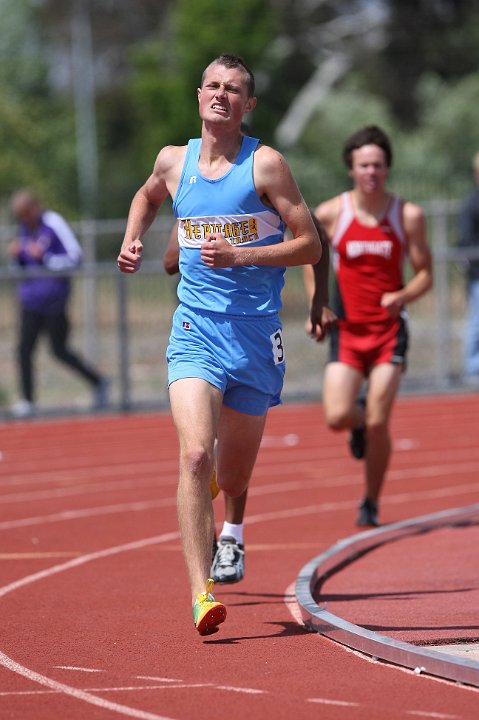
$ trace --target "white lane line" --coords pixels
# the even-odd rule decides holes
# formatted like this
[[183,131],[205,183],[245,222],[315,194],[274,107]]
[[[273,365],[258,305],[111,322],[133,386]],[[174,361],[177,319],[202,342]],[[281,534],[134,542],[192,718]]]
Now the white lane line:
[[[139,512],[160,507],[170,507],[176,505],[176,497],[160,500],[142,501],[106,506],[67,511],[48,515],[23,518],[0,522],[0,530],[6,530],[18,527],[32,526],[111,514],[122,513]],[[385,495],[382,502],[383,507],[389,504],[398,504],[407,503],[412,500],[417,501],[451,497],[455,498],[462,494],[467,494],[479,491],[479,482],[461,485],[450,485],[446,487],[417,492],[403,493],[392,495]],[[291,514],[300,515],[308,515],[314,513],[329,512],[333,510],[347,510],[357,507],[357,498],[350,500],[329,502],[318,505],[275,513],[248,517],[248,523],[279,519],[287,517]],[[308,486],[320,489],[324,486],[318,485],[316,481],[297,483],[286,483],[289,489],[301,488],[302,493]],[[270,486],[268,490],[257,492],[253,487],[250,494],[276,494],[278,486]]]
[[[115,691],[142,689],[150,689],[167,690],[199,688],[212,688],[216,690],[222,690],[228,692],[242,693],[250,695],[269,694],[268,691],[252,688],[248,688],[226,685],[219,685],[211,682],[203,683],[194,683],[183,681],[163,679],[164,685],[154,685],[142,687],[134,686],[123,688],[108,688],[107,691]],[[95,688],[94,691],[99,692],[104,691],[104,688]]]
[[73,671],[88,673],[101,673],[106,671],[104,670],[91,668],[87,668],[72,666],[63,666],[59,665],[61,666],[54,666],[54,669]]
[[[287,518],[296,517],[341,510],[348,510],[352,508],[357,508],[357,499],[323,503],[319,505],[295,508],[290,508],[282,511],[278,511],[256,515],[248,516],[247,521],[250,524]],[[458,486],[452,485],[449,487],[420,492],[404,493],[393,495],[384,496],[382,503],[383,507],[389,504],[407,503],[413,501],[428,500],[453,496],[455,499],[462,493],[470,493],[479,489],[479,483],[475,483],[468,485]]]
[[156,682],[171,683],[179,683],[183,682],[182,680],[178,679],[169,678],[161,676],[149,676],[139,675],[141,676],[136,676],[136,679],[147,680]]
[[359,707],[361,704],[354,702],[350,702],[338,700],[322,698],[308,698],[306,702],[314,703],[344,707]]
[[0,697],[22,697],[30,695],[58,695],[60,690],[5,690],[0,692]]
[[394,450],[400,451],[404,451],[417,450],[420,448],[420,444],[418,440],[414,439],[406,438],[398,438],[393,441],[393,446]]
[[32,696],[51,695],[60,694],[60,691],[56,690],[31,690],[29,691],[0,691],[0,697],[7,697],[16,696],[14,697]]
[[57,513],[40,516],[35,516],[13,520],[0,522],[0,530],[6,530],[18,527],[23,527],[53,522],[60,522],[103,515],[114,514],[128,512],[140,512],[159,507],[170,507],[176,504],[176,498],[173,497],[160,500],[140,501],[75,510],[67,510]]
[[162,535],[146,538],[121,545],[108,548],[76,557],[71,560],[24,577],[0,588],[0,598],[20,588],[50,577],[54,575],[83,565],[89,562],[108,557],[124,552],[141,549],[156,544],[167,542],[179,539],[179,531],[174,531]]
[[[0,598],[16,590],[41,580],[46,579],[56,574],[76,568],[87,563],[125,552],[139,550],[157,544],[169,542],[180,538],[180,531],[174,531],[164,534],[142,539],[77,556],[63,563],[58,564],[19,579],[0,588]],[[332,509],[336,509],[341,503],[327,503],[319,506],[308,506],[300,508],[253,515],[248,518],[248,523],[257,523],[270,521],[293,515],[299,516],[307,514],[313,514],[321,511],[328,512]],[[350,501],[342,504],[348,506],[356,506],[356,501]]]
[[75,557],[81,554],[77,551],[70,551],[68,552],[36,552],[14,553],[0,553],[0,560],[14,560],[37,559],[43,559]]
[[283,594],[283,600],[288,610],[293,618],[299,625],[304,626],[304,625],[299,605],[297,602],[295,594],[295,582],[292,582],[286,589]]
[[[0,665],[30,680],[46,687],[51,691],[59,692],[98,707],[141,720],[172,720],[171,718],[147,712],[121,704],[117,703],[95,695],[88,691],[82,690],[56,681],[32,670],[27,668],[13,660],[0,651]],[[104,691],[100,689],[99,692]]]
[[12,486],[27,485],[33,484],[37,487],[44,483],[50,486],[54,483],[66,482],[71,483],[76,480],[87,480],[91,478],[93,469],[97,480],[105,478],[108,482],[108,478],[112,478],[111,482],[115,482],[114,478],[118,479],[125,474],[130,479],[136,477],[144,477],[151,474],[152,479],[160,480],[164,473],[177,474],[177,461],[173,460],[128,463],[110,464],[97,463],[93,468],[90,464],[84,467],[68,468],[63,466],[58,468],[52,467],[47,470],[38,470],[37,465],[39,460],[35,459],[35,461],[21,471],[19,470],[0,480],[0,488],[7,488]]
[[268,694],[268,692],[263,690],[250,688],[245,688],[233,686],[219,685],[212,685],[217,690],[221,690],[230,692],[241,693],[252,695],[264,694]]
[[282,447],[291,447],[295,446],[299,444],[299,436],[294,433],[290,433],[282,436],[264,435],[261,441],[261,448]]
[[[137,709],[111,702],[85,691],[80,690],[59,682],[35,672],[16,662],[0,651],[0,665],[48,688],[69,695],[93,705],[115,711],[121,714],[136,718],[140,720],[172,720],[165,717],[150,713],[145,713]],[[87,554],[23,578],[0,588],[0,598],[15,590],[58,573],[77,567],[91,561],[128,551],[139,549],[151,545],[179,538],[179,532],[177,531],[109,548]]]
[[[146,472],[148,476],[137,482],[131,479],[133,472],[128,465],[128,479],[118,479],[118,474],[126,474],[123,468],[114,467],[112,472],[99,473],[95,467],[95,476],[117,478],[92,484],[86,483],[80,486],[73,484],[77,474],[75,470],[55,474],[51,472],[35,474],[35,481],[30,475],[27,479],[22,475],[16,481],[0,479],[0,491],[12,484],[35,484],[36,488],[41,484],[43,474],[46,480],[68,483],[67,487],[51,487],[40,490],[36,489],[19,493],[7,493],[1,497],[9,501],[22,501],[38,498],[44,498],[81,493],[82,488],[87,493],[118,488],[153,487],[160,485],[164,487],[174,485],[177,477],[176,467],[171,467],[172,463],[149,464],[146,468],[134,466],[135,476],[140,476]],[[479,461],[471,456],[472,448],[465,448],[455,452],[459,457],[454,459],[449,451],[443,461],[436,450],[433,457],[429,451],[415,451],[416,464],[415,468],[403,468],[391,469],[388,474],[389,481],[421,477],[450,475],[453,470],[455,476],[462,472],[470,473],[479,471]],[[324,456],[318,473],[316,450],[309,458],[308,447],[301,453],[301,460],[286,460],[280,464],[266,459],[255,468],[255,477],[259,478],[263,477],[291,475],[293,467],[295,476],[300,472],[310,477],[312,470],[323,477],[314,477],[319,487],[333,486],[357,482],[357,476],[353,474],[323,478],[325,473],[334,472],[334,468],[326,467]],[[91,479],[91,469],[81,471],[81,480]],[[329,460],[337,465],[342,462],[341,458],[335,456]]]
[[[344,467],[344,458],[335,458],[327,464],[316,456],[305,461],[303,453],[301,461],[297,460],[296,452],[292,451],[290,460],[285,458],[283,463],[258,463],[255,469],[255,478],[279,478],[284,476],[303,477],[310,478],[314,472],[313,478],[319,487],[335,487],[340,485],[357,483],[357,473],[338,474],[338,468]],[[465,459],[462,452],[460,460],[451,460],[449,455],[440,463],[437,453],[434,457],[434,464],[430,464],[431,457],[424,458],[425,453],[416,453],[410,458],[414,460],[414,465],[388,470],[388,481],[412,480],[433,477],[447,477],[453,475],[457,478],[462,474],[473,475],[479,471],[479,460],[471,458],[468,448]]]
[[[205,688],[252,695],[269,694],[267,691],[250,688],[244,688],[233,686],[216,685],[213,683],[188,683],[179,681],[178,683],[166,685],[136,685],[126,686],[104,687],[87,688],[79,692],[91,694],[91,693],[97,693],[131,692],[140,691],[180,689],[201,689]],[[52,680],[51,682],[61,687],[45,690],[8,691],[0,691],[0,697],[13,696],[21,696],[56,694],[62,694],[64,691],[62,687],[69,687]],[[133,717],[143,717],[138,714]],[[153,715],[152,718],[156,718],[159,716]],[[135,710],[133,707],[128,709]],[[162,720],[170,720],[166,718]]]
[[457,720],[461,716],[442,713],[434,712],[418,711],[412,710],[410,711],[406,711],[406,714],[411,716],[427,718],[432,718],[440,720]]
[[[140,510],[158,505],[128,504],[130,503],[68,511],[31,518],[21,518],[0,523],[0,530],[33,525],[42,523],[45,517],[48,521],[64,521],[82,517],[134,510]],[[438,477],[453,474],[457,478],[461,472],[470,473],[479,471],[479,463],[469,460],[462,462],[450,462],[438,463],[435,455],[436,464],[420,466],[413,469],[407,468],[391,470],[388,476],[389,483],[407,478]],[[253,486],[250,490],[251,495],[261,495],[281,492],[293,491],[299,488],[303,490],[307,487],[318,489],[325,487],[356,486],[357,478],[355,474],[348,474],[324,478],[315,477],[300,483],[292,481],[276,484],[273,488],[269,486]],[[269,475],[273,470],[276,477],[285,474],[291,474],[291,462],[272,465],[268,463],[257,467],[256,474],[259,478],[265,473]],[[304,469],[306,475],[311,475],[311,462],[304,462],[304,455],[303,462],[294,464],[296,476],[300,469]],[[95,486],[107,490],[112,486],[121,485],[122,481],[116,483],[99,483]],[[471,490],[475,491],[479,488],[478,484],[458,486],[457,490]],[[36,491],[29,493],[22,493],[22,502],[35,498]],[[149,501],[169,504],[176,501],[167,499],[163,501]],[[85,492],[89,492],[89,486],[85,485]],[[130,485],[130,481],[125,481],[126,486]],[[150,482],[146,481],[146,486],[150,487]],[[447,488],[445,494],[451,494]]]
[[[76,485],[39,490],[33,490],[4,494],[0,495],[1,502],[6,503],[23,502],[28,501],[60,498],[81,495],[91,495],[99,493],[104,493],[106,494],[123,490],[135,490],[149,488],[157,489],[159,485],[158,480],[158,474],[154,477],[148,478],[141,480],[126,480]],[[177,475],[171,475],[171,482],[164,482],[165,478],[163,473],[161,487],[166,487],[177,484]]]
[[[24,577],[0,588],[0,598],[21,588],[65,571],[73,569],[89,562],[126,552],[140,549],[156,544],[168,542],[179,538],[179,532],[176,531],[108,548],[80,556],[71,560]],[[40,674],[16,662],[5,654],[0,651],[0,665],[52,690],[72,696],[77,699],[133,717],[143,720],[170,720],[170,719],[148,713],[144,713],[133,708],[109,702],[88,692],[71,687]],[[240,689],[229,686],[220,686],[221,689],[232,690],[236,692],[259,693],[264,691],[252,689]],[[206,687],[207,685],[176,684],[168,687],[182,688]],[[261,516],[257,515],[254,521],[259,522]],[[263,516],[266,521],[272,514]],[[103,688],[97,692],[106,692]]]
[[413,500],[425,500],[442,498],[455,497],[456,492],[452,492],[453,488],[459,494],[467,494],[479,490],[479,483],[473,483],[469,484],[455,486],[439,488],[417,492],[401,493],[384,497],[382,504],[399,504]]

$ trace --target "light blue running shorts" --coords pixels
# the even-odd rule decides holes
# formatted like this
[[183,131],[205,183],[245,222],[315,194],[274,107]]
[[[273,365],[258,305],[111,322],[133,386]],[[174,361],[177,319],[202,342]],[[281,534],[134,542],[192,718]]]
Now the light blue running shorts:
[[168,385],[179,379],[192,377],[203,379],[223,391],[223,404],[240,412],[257,416],[263,415],[269,408],[281,403],[280,397],[284,381],[285,361],[281,322],[277,315],[264,317],[239,317],[200,311],[180,305],[174,313],[172,329],[166,355],[168,366]]

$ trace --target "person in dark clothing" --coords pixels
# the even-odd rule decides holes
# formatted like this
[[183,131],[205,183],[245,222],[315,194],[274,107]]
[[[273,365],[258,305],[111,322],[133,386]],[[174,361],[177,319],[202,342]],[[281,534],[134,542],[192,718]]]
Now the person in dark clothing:
[[17,293],[20,309],[20,328],[17,352],[21,398],[11,409],[15,417],[27,417],[35,414],[35,388],[33,366],[33,357],[40,333],[47,333],[53,355],[86,380],[93,388],[93,405],[95,409],[105,408],[108,401],[109,380],[83,361],[68,345],[70,323],[66,312],[71,289],[70,278],[63,274],[78,266],[82,258],[82,250],[71,228],[60,214],[50,210],[43,210],[36,195],[28,189],[20,189],[12,195],[10,205],[12,213],[19,222],[18,237],[10,243],[9,254],[15,264],[26,269],[43,268],[56,272],[48,275],[30,275],[19,282]]

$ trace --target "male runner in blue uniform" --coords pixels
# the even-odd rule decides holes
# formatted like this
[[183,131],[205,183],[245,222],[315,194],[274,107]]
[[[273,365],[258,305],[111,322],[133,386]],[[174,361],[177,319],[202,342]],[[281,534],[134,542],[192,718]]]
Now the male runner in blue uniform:
[[[244,578],[245,569],[244,520],[247,498],[247,489],[242,495],[233,497],[224,494],[224,521],[218,538],[214,535],[212,546],[212,556],[211,577],[215,583],[227,584],[239,582]],[[316,298],[315,309],[318,320],[314,336],[319,341],[323,340],[337,320],[336,316],[328,306],[329,249],[328,240],[323,227],[312,212],[312,218],[321,241],[322,253],[320,260],[311,269],[311,298],[317,287],[323,299]],[[178,221],[172,227],[163,256],[163,265],[166,273],[173,276],[179,273]],[[215,469],[211,481],[211,490],[213,499],[219,494]],[[242,132],[251,135],[244,122]],[[308,328],[312,323],[308,317]]]
[[[166,146],[159,152],[151,176],[133,198],[124,239],[118,259],[119,270],[128,273],[136,272],[141,265],[142,238],[168,194],[173,198],[173,210],[179,221],[180,267],[179,299],[167,352],[170,404],[180,443],[180,473],[177,502],[181,538],[191,586],[194,622],[201,635],[214,633],[226,615],[226,608],[211,595],[210,562],[214,520],[210,484],[215,458],[215,439],[218,482],[227,495],[238,496],[247,488],[259,448],[268,409],[280,403],[285,361],[279,314],[285,267],[318,262],[321,254],[320,242],[308,209],[282,154],[241,133],[241,118],[255,108],[254,77],[241,58],[222,54],[207,67],[197,92],[202,123],[201,139],[191,140],[187,146]],[[284,243],[284,225],[289,227],[293,238]]]

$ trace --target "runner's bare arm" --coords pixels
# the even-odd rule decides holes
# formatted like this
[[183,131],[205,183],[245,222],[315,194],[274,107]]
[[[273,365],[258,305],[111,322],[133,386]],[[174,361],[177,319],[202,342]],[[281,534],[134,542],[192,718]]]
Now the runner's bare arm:
[[403,220],[408,246],[409,259],[414,275],[402,289],[394,293],[385,293],[381,300],[381,306],[387,308],[391,314],[398,313],[403,306],[418,299],[432,287],[433,277],[431,252],[426,239],[426,222],[423,211],[418,205],[406,201],[403,208]]
[[307,332],[317,341],[322,341],[337,320],[335,313],[329,308],[329,240],[326,232],[321,222],[312,214],[313,221],[319,235],[322,247],[322,255],[319,261],[312,265],[303,266],[304,280],[306,292],[310,303],[310,316],[306,325]]
[[118,267],[122,272],[133,273],[137,271],[141,264],[141,256],[143,248],[142,238],[154,220],[158,211],[168,194],[171,194],[176,180],[178,163],[181,162],[182,148],[171,146],[167,146],[161,150],[157,157],[152,173],[143,186],[138,190],[133,199],[130,207],[125,234],[118,259]]

